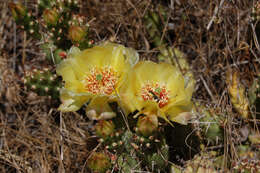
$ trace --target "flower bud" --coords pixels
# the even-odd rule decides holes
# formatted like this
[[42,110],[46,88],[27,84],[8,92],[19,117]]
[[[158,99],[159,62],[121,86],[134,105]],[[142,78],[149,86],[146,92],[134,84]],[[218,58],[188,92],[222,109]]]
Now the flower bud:
[[94,152],[96,153],[93,153],[89,159],[87,164],[90,169],[94,172],[103,173],[108,169],[110,168],[111,164],[109,157],[105,154],[104,153],[100,153]]
[[50,25],[54,25],[54,27],[57,23],[58,19],[58,12],[57,14],[56,10],[49,9],[45,9],[43,13],[43,18],[46,23],[46,24]]
[[86,32],[85,27],[79,26],[70,26],[68,36],[71,41],[75,42],[79,42],[83,41],[83,40],[87,33]]
[[152,114],[153,115],[140,116],[138,119],[138,120],[137,124],[138,130],[143,136],[148,136],[152,135],[152,133],[156,131],[158,127],[158,119],[156,115]]
[[9,6],[11,10],[12,14],[16,21],[19,17],[24,17],[26,15],[26,11],[25,7],[21,4],[19,3],[15,3],[11,2],[10,4],[9,2]]
[[96,134],[99,136],[103,138],[105,138],[112,134],[114,131],[115,127],[114,123],[110,120],[101,120],[96,124],[95,128],[96,132]]

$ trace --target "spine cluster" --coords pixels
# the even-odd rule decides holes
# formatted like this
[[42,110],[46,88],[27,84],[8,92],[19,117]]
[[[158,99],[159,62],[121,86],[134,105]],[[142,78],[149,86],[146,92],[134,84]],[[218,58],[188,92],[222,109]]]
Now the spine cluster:
[[53,99],[58,99],[59,97],[59,93],[62,86],[62,84],[61,80],[56,74],[51,72],[50,69],[46,68],[42,69],[44,70],[39,70],[35,69],[31,71],[27,71],[25,76],[23,80],[24,82],[25,88],[30,91],[32,91],[36,93],[40,96],[49,96]]

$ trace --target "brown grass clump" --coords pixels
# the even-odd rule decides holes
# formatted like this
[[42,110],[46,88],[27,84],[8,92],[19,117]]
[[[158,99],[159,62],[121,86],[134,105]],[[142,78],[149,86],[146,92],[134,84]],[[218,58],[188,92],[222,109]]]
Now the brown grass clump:
[[[232,159],[237,160],[238,156],[235,145],[244,142],[244,138],[248,136],[247,132],[248,126],[240,119],[238,114],[234,109],[229,99],[226,81],[226,70],[233,70],[238,71],[241,83],[248,89],[259,72],[259,60],[260,52],[256,49],[250,23],[250,15],[253,1],[237,0],[233,1],[201,0],[155,0],[97,0],[87,1],[81,0],[81,13],[87,16],[89,21],[91,38],[98,42],[102,40],[110,40],[137,49],[143,59],[155,59],[159,50],[151,44],[151,39],[145,26],[143,20],[145,14],[148,9],[155,9],[158,3],[167,5],[167,21],[164,25],[163,36],[168,42],[169,46],[178,48],[187,54],[188,60],[197,82],[193,101],[212,107],[219,115],[223,115],[226,119],[224,126],[225,136],[225,144],[217,147],[221,148],[225,156],[224,161]],[[56,110],[58,104],[45,97],[41,97],[29,92],[25,91],[20,80],[25,70],[42,64],[42,54],[39,50],[38,43],[34,40],[28,40],[27,36],[16,26],[7,7],[8,2],[1,0],[0,5],[0,31],[0,172],[89,172],[86,168],[86,162],[97,143],[95,137],[88,133],[92,125],[85,116],[77,113],[70,113],[62,114]],[[260,121],[249,119],[256,129]],[[33,10],[35,2],[30,0],[27,5]],[[186,153],[185,159],[193,157]],[[225,162],[223,168],[230,167]]]

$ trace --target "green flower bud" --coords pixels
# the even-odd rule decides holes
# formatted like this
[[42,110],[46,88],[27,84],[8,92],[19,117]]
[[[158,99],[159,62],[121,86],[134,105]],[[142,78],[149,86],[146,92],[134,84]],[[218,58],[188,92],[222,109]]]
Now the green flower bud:
[[49,9],[45,9],[43,13],[43,18],[46,23],[46,24],[55,26],[57,24],[58,18],[58,12],[57,14],[56,10]]
[[87,163],[88,168],[89,168],[94,172],[103,173],[110,168],[111,164],[109,157],[106,154],[102,153],[98,153],[96,152],[92,154]]
[[105,138],[112,134],[114,131],[115,127],[114,123],[110,120],[101,120],[96,124],[95,128],[96,132],[96,134],[99,136],[103,138]]
[[158,127],[158,119],[156,115],[148,115],[146,116],[141,116],[138,118],[137,127],[139,132],[144,136],[148,136],[152,135],[152,133],[156,131]]
[[69,39],[73,42],[80,42],[84,40],[84,38],[86,35],[87,34],[86,31],[85,27],[81,26],[70,26],[68,35]]
[[19,17],[24,17],[26,14],[26,9],[23,5],[19,3],[15,3],[11,2],[10,4],[9,2],[9,6],[11,10],[12,14],[16,21]]

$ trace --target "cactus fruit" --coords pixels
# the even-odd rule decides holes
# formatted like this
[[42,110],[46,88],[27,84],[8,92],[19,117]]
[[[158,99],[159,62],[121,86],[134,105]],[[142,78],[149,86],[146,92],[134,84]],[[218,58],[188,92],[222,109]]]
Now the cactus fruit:
[[41,96],[49,96],[54,99],[58,99],[59,97],[59,92],[62,85],[61,79],[57,77],[57,75],[51,72],[50,69],[46,68],[42,69],[44,70],[40,70],[34,69],[34,70],[30,72],[26,72],[26,74],[24,78],[24,84],[27,90],[33,91],[34,92]]
[[107,171],[111,166],[111,162],[108,156],[108,155],[105,154],[100,152],[94,152],[94,154],[93,152],[87,162],[87,164],[88,168],[92,170],[93,172],[94,173],[103,173]]

